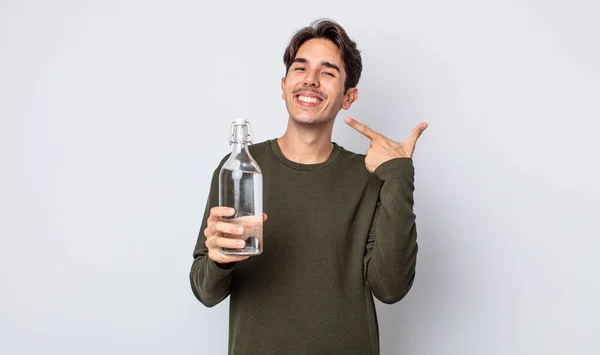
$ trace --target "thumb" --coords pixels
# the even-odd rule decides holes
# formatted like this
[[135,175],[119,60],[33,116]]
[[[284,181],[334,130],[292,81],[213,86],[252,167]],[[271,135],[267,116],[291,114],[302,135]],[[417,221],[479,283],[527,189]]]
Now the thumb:
[[425,130],[428,126],[428,124],[424,122],[415,127],[411,133],[409,139],[412,143],[415,146],[417,141],[421,135]]

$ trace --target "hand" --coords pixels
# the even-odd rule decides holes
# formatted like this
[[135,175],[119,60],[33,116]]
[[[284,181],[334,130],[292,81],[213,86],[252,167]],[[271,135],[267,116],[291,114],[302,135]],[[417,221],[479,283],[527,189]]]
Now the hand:
[[417,140],[423,132],[429,126],[424,122],[416,126],[407,140],[402,142],[396,142],[389,139],[383,135],[374,131],[370,128],[352,118],[348,117],[344,120],[347,124],[369,139],[371,142],[366,154],[365,163],[367,170],[372,173],[376,170],[378,166],[394,158],[412,158]]
[[[207,227],[204,231],[204,234],[207,239],[205,244],[208,249],[208,258],[218,263],[223,264],[245,260],[249,256],[233,256],[225,255],[220,252],[220,248],[242,248],[246,245],[245,240],[223,237],[222,234],[230,235],[234,236],[243,234],[243,227],[235,224],[221,221],[219,217],[232,216],[235,214],[235,210],[228,207],[219,206],[211,208],[209,216],[207,220]],[[263,213],[263,222],[267,220],[267,215]]]

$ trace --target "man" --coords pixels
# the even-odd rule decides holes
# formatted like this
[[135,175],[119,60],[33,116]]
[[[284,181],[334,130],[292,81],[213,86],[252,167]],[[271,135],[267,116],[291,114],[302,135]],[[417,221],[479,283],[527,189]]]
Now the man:
[[357,87],[362,68],[360,52],[341,26],[332,21],[321,20],[297,32],[285,52],[286,75],[281,82],[282,96],[289,114],[287,129],[282,137],[249,146],[250,151],[262,170],[264,185],[264,210],[270,215],[264,226],[264,252],[255,257],[225,256],[218,251],[220,247],[237,248],[236,240],[222,237],[223,233],[240,233],[235,225],[223,222],[218,218],[234,214],[226,207],[218,207],[218,173],[227,155],[214,172],[208,201],[189,276],[194,294],[205,306],[212,307],[230,295],[229,354],[345,354],[379,354],[379,332],[373,296],[388,304],[397,302],[405,296],[413,284],[417,251],[415,216],[413,212],[414,171],[412,157],[416,141],[427,126],[424,122],[417,126],[405,142],[395,142],[353,119],[347,118],[346,123],[370,140],[371,144],[365,155],[353,153],[331,141],[334,121],[340,109],[348,110],[358,97]]

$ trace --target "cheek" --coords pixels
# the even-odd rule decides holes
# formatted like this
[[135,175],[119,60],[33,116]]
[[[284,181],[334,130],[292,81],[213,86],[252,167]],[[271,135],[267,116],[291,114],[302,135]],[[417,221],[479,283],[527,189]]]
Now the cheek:
[[334,90],[330,95],[330,98],[332,98],[331,102],[336,104],[337,105],[342,105],[345,99],[345,97],[343,93],[338,90]]
[[292,91],[294,90],[295,84],[294,82],[288,79],[283,87],[283,90],[284,94],[289,95],[291,95]]
[[328,93],[328,94],[331,98],[335,97],[335,101],[338,101],[340,97],[344,96],[342,88],[338,83],[326,83],[323,85],[322,83],[322,90]]

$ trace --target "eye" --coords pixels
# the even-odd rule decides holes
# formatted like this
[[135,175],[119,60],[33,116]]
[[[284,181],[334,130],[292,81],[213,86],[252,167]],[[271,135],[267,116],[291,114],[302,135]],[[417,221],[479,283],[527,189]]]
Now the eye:
[[335,77],[335,75],[333,73],[329,72],[323,72],[323,74],[333,77]]
[[292,70],[298,71],[302,71],[306,68],[302,67],[297,67]]

